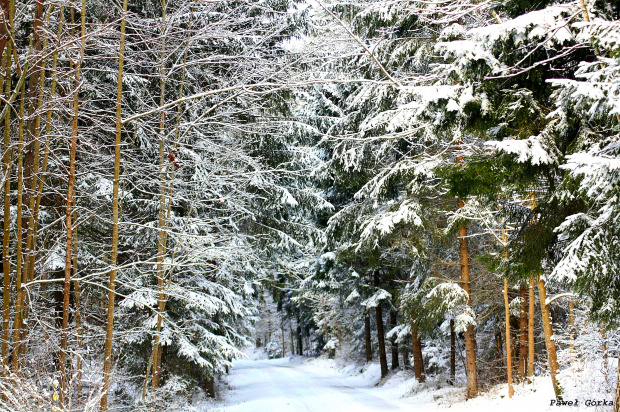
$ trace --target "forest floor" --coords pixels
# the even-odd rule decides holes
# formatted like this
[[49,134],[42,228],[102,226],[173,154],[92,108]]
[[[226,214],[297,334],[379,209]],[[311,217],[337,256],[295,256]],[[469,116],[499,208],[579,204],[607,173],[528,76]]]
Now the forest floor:
[[551,404],[553,394],[549,376],[536,377],[533,382],[515,385],[515,394],[511,400],[507,396],[507,388],[505,384],[491,387],[472,400],[465,401],[465,388],[446,386],[430,379],[424,384],[417,383],[410,371],[399,371],[381,380],[379,366],[375,364],[360,366],[329,359],[294,357],[292,358],[238,360],[227,379],[228,389],[225,400],[217,405],[219,411],[231,412],[292,411],[314,411],[318,412],[345,411],[366,411],[370,412],[387,411],[444,410],[487,412],[523,411],[528,412],[567,410],[602,411],[612,411],[611,407],[586,406],[587,399],[612,401],[614,394],[580,394],[576,405],[560,407]]

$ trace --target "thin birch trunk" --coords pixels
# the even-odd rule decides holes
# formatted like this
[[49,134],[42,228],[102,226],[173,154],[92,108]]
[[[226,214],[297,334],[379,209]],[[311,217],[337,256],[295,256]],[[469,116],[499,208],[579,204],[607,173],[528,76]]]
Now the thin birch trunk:
[[116,112],[116,126],[114,171],[113,194],[113,226],[111,260],[111,266],[109,284],[108,306],[106,320],[106,335],[104,357],[103,384],[102,391],[101,406],[100,410],[103,412],[107,411],[108,405],[108,393],[111,373],[114,313],[115,288],[117,268],[116,269],[119,237],[119,194],[121,151],[122,117],[122,96],[123,86],[122,82],[125,45],[125,31],[128,0],[123,0],[123,8],[121,22],[119,56],[119,63],[117,87]]

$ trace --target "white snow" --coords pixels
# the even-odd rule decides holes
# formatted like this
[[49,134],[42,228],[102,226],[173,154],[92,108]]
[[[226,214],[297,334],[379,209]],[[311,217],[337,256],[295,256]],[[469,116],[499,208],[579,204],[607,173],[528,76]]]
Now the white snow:
[[[342,411],[366,411],[370,412],[447,410],[480,412],[515,411],[556,411],[559,407],[550,405],[554,395],[549,375],[535,377],[532,383],[520,383],[515,385],[515,395],[508,399],[506,383],[494,386],[480,393],[477,398],[465,401],[465,388],[462,382],[454,387],[429,379],[426,383],[418,384],[410,371],[400,371],[389,376],[387,380],[380,380],[379,364],[374,363],[362,366],[339,364],[337,360],[295,357],[268,360],[260,359],[236,361],[228,379],[230,390],[226,401],[219,405],[221,411],[231,412],[278,411],[315,411],[319,412]],[[578,407],[564,407],[574,411],[603,411],[609,409],[584,406],[587,399],[613,400],[613,394],[583,394],[569,390],[566,396],[577,395]],[[575,399],[566,397],[566,401]]]

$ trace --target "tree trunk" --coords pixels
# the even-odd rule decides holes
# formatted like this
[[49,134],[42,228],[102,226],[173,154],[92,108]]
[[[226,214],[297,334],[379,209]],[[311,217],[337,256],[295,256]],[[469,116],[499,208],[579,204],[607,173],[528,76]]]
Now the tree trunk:
[[[3,303],[2,326],[2,335],[1,352],[3,369],[2,376],[6,376],[8,372],[9,360],[10,315],[11,282],[10,247],[10,229],[11,219],[10,206],[11,204],[10,199],[11,191],[10,187],[11,165],[12,161],[11,157],[10,126],[11,111],[6,113],[4,125],[3,170],[4,181],[3,246]],[[6,52],[4,55],[3,62],[5,85],[5,100],[9,98],[11,91],[11,44],[6,45]],[[2,6],[4,11],[5,3]]]
[[550,372],[555,394],[558,399],[561,399],[561,388],[557,380],[558,365],[557,360],[557,356],[553,337],[552,322],[548,306],[546,302],[546,289],[545,282],[540,276],[538,279],[538,286],[543,325],[544,334]]
[[13,350],[12,367],[14,372],[18,370],[21,347],[21,327],[23,306],[22,275],[23,246],[22,241],[22,229],[23,183],[23,157],[24,146],[23,142],[24,128],[24,113],[25,91],[25,84],[22,83],[21,90],[21,96],[19,116],[18,147],[18,181],[17,186],[18,190],[17,207],[17,226],[16,230],[17,234],[16,247],[16,275],[15,279],[16,299],[14,320],[13,327]]
[[382,314],[382,310],[380,304],[378,304],[375,309],[376,309],[376,315],[377,329],[379,348],[379,353],[381,369],[381,378],[385,377],[388,373],[388,368],[387,363],[385,343],[384,336],[384,331]]
[[[385,377],[388,373],[388,368],[386,355],[385,340],[382,309],[380,303],[378,303],[375,309],[376,314],[377,332],[378,341],[379,347],[379,357],[381,368],[381,378]],[[378,290],[379,286],[379,275],[378,271],[375,271],[373,276],[374,280],[374,285]]]
[[285,332],[284,323],[282,322],[281,326],[282,344],[282,355],[283,359],[286,355],[285,338]]
[[521,313],[519,319],[519,356],[518,373],[520,379],[525,379],[526,375],[527,355],[527,328],[528,322],[527,311],[528,307],[527,296],[527,292],[525,284],[521,282],[519,294],[522,302]]
[[128,0],[123,0],[123,14],[121,20],[118,76],[117,87],[116,114],[116,129],[114,171],[113,194],[113,227],[112,240],[111,265],[109,284],[108,306],[106,320],[106,335],[104,357],[103,386],[102,385],[101,412],[107,411],[109,383],[110,383],[112,356],[113,331],[114,315],[115,285],[116,281],[118,245],[119,241],[119,192],[120,174],[122,123],[122,97],[123,83],[122,85],[125,42],[125,29]]
[[366,361],[369,362],[372,360],[371,332],[370,317],[369,315],[366,315],[364,319],[365,331],[365,347]]
[[302,329],[299,314],[297,317],[297,328],[296,332],[297,336],[297,347],[298,355],[303,356],[303,342]]
[[413,357],[414,367],[414,372],[416,379],[420,382],[424,382],[425,378],[425,374],[423,360],[421,339],[420,339],[418,331],[418,326],[416,322],[412,320],[411,324],[412,342]]
[[[474,328],[471,324],[465,331],[465,340],[467,372],[467,400],[477,396],[478,390],[476,363],[476,345]],[[459,230],[460,266],[461,264],[461,280],[462,286],[469,296],[468,304],[471,305],[470,277],[468,244],[467,235],[467,228],[463,225]],[[458,207],[461,208],[465,205],[459,197],[458,202]]]
[[508,395],[510,399],[513,396],[514,390],[512,383],[512,359],[511,352],[510,319],[510,313],[508,291],[508,279],[504,276],[504,289],[505,317],[505,331],[506,337],[505,341],[506,351],[507,381],[508,385]]
[[[391,339],[391,357],[392,355],[391,364],[392,371],[399,368],[398,349],[398,344],[396,341],[397,337],[394,335]],[[397,316],[396,311],[390,309],[390,324],[391,328],[396,327],[397,323]]]
[[213,377],[205,379],[205,385],[204,389],[208,397],[213,398],[215,398],[215,381]]
[[618,361],[617,382],[615,395],[614,402],[614,412],[620,412],[620,358]]
[[534,373],[535,342],[534,341],[534,317],[535,305],[534,282],[534,278],[530,276],[529,283],[529,295],[528,304],[529,308],[528,323],[528,360],[527,377],[533,377]]
[[79,96],[81,77],[81,63],[84,56],[85,46],[85,20],[86,0],[82,0],[81,15],[81,37],[80,54],[79,59],[75,66],[75,75],[74,82],[75,86],[73,104],[72,134],[70,141],[70,160],[66,204],[66,252],[64,285],[63,302],[63,314],[59,363],[61,374],[59,396],[59,405],[62,409],[64,402],[64,397],[66,393],[68,380],[66,370],[66,354],[68,339],[70,287],[73,261],[72,255],[74,235],[73,230],[73,215],[74,193],[76,169],[76,157],[78,133],[79,101]]
[[404,348],[402,352],[403,369],[409,369],[411,365],[410,362],[409,355],[410,353],[408,349],[407,345],[404,345]]
[[450,321],[450,339],[451,345],[450,360],[450,378],[449,383],[454,386],[455,383],[455,374],[456,352],[456,334],[454,328],[454,321],[452,318]]
[[573,298],[570,298],[569,303],[569,334],[570,342],[569,346],[570,354],[570,361],[573,362],[575,358],[575,316],[574,309],[575,303]]

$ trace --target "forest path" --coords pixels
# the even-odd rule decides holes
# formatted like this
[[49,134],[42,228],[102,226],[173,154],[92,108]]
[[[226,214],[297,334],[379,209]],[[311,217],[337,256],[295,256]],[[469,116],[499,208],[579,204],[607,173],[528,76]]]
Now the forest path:
[[407,410],[397,404],[401,402],[381,398],[370,393],[372,387],[365,383],[352,384],[338,376],[331,370],[325,369],[304,367],[300,359],[289,361],[285,359],[276,359],[272,360],[251,360],[237,361],[228,379],[232,388],[223,410],[227,412],[246,412],[275,411],[279,412],[296,411],[326,412],[333,411],[355,411],[366,412]]

